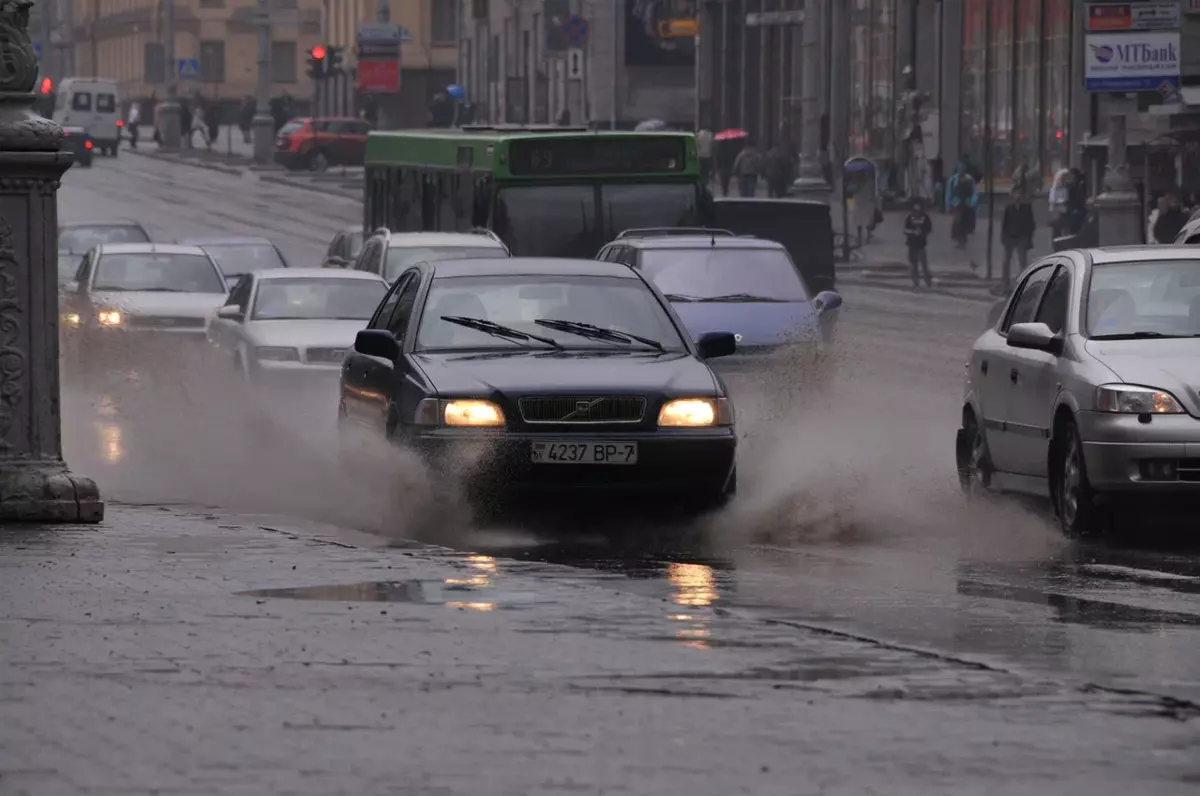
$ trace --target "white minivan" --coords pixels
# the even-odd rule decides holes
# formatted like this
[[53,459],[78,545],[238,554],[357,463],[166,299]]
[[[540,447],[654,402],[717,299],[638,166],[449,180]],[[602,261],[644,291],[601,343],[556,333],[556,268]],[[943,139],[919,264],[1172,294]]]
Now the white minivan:
[[98,153],[117,156],[120,139],[120,130],[123,124],[118,86],[115,80],[100,78],[81,78],[71,77],[62,80],[57,94],[53,119],[62,126],[83,127],[91,137]]

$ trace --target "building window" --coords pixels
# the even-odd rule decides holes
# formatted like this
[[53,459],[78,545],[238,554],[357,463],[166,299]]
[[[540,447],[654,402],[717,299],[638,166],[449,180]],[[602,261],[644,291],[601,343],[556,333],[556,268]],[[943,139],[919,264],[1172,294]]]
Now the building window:
[[961,82],[961,152],[963,157],[970,157],[977,166],[982,160],[982,146],[985,123],[985,107],[984,74],[986,59],[988,0],[965,0],[964,10]]
[[851,74],[853,102],[850,113],[850,154],[861,154],[879,157],[892,157],[895,141],[894,124],[896,97],[895,74],[896,0],[855,0],[851,15],[854,22],[851,35]]
[[271,68],[272,82],[279,84],[294,84],[297,80],[297,50],[295,42],[287,41],[272,41],[271,46]]
[[1043,43],[1043,100],[1042,117],[1044,121],[1042,170],[1045,175],[1051,176],[1060,169],[1068,167],[1070,150],[1070,132],[1068,120],[1070,103],[1071,39],[1071,0],[1045,0],[1045,35]]
[[458,37],[458,0],[432,0],[431,38],[432,44],[456,44]]
[[1013,146],[1014,165],[1020,165],[1022,161],[1033,168],[1039,158],[1041,134],[1039,119],[1040,98],[1040,56],[1041,44],[1042,0],[1019,0],[1016,23],[1016,73],[1015,124]]
[[225,43],[221,41],[201,41],[199,47],[199,57],[200,81],[207,83],[223,83],[225,79]]
[[166,80],[164,48],[162,42],[148,42],[144,44],[143,67],[144,82],[151,85],[163,84]]

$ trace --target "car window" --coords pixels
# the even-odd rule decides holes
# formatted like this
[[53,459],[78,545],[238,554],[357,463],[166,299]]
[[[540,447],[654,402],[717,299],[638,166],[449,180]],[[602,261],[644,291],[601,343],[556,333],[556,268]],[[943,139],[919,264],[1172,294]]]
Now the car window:
[[91,225],[65,228],[58,232],[58,247],[60,251],[76,252],[81,254],[100,244],[107,243],[138,243],[149,242],[149,238],[143,229],[137,226],[125,225]]
[[1045,323],[1051,330],[1057,334],[1062,332],[1065,326],[1069,308],[1071,282],[1069,269],[1063,266],[1059,266],[1047,286],[1035,319],[1038,322]]
[[612,349],[631,345],[596,340],[544,327],[535,321],[548,319],[580,322],[657,340],[669,350],[683,350],[684,344],[666,311],[645,283],[635,278],[552,275],[526,276],[499,275],[472,277],[442,277],[432,282],[419,327],[418,347],[422,349],[472,349],[513,348],[522,344],[443,320],[443,316],[462,316],[487,320],[524,332],[552,338],[565,348]]
[[415,275],[406,280],[406,284],[401,290],[387,327],[398,340],[403,340],[406,333],[420,283],[419,277]]
[[370,124],[364,121],[351,121],[349,132],[355,135],[367,135],[370,131],[372,129]]
[[237,276],[250,272],[282,267],[286,265],[275,247],[269,244],[232,244],[228,245],[206,245],[202,247],[213,259],[226,277]]
[[481,246],[477,247],[457,245],[452,246],[398,247],[394,246],[389,248],[384,276],[389,282],[394,279],[407,268],[419,262],[430,262],[453,259],[496,258],[507,258],[507,253],[499,246]]
[[1200,260],[1168,260],[1099,264],[1093,266],[1084,312],[1085,333],[1092,337],[1136,335],[1200,336]]
[[1187,237],[1186,244],[1191,245],[1200,244],[1200,232],[1196,232]]
[[57,280],[59,284],[65,284],[71,282],[78,274],[83,256],[77,253],[67,252],[59,252],[57,259]]
[[402,291],[405,286],[397,282],[387,295],[384,301],[377,311],[372,322],[369,324],[369,328],[376,329],[386,329],[400,297]]
[[79,111],[90,111],[92,106],[91,95],[85,92],[77,92],[72,97],[72,110]]
[[1029,275],[1018,292],[1013,302],[1012,306],[1001,330],[1003,334],[1014,324],[1032,322],[1043,292],[1054,271],[1054,267],[1049,265],[1038,269]]
[[346,236],[342,233],[337,233],[331,242],[327,250],[326,257],[340,256],[344,245]]
[[96,111],[102,113],[110,113],[116,111],[116,102],[115,95],[108,93],[101,93],[96,95]]
[[783,301],[805,301],[810,298],[804,283],[786,251],[781,248],[705,248],[645,249],[641,257],[641,271],[663,292],[681,300],[710,300],[722,297],[745,295]]
[[92,288],[95,291],[141,291],[227,294],[224,281],[214,268],[208,257],[196,254],[132,253],[128,254],[108,254],[101,257],[96,267],[96,273]]
[[285,123],[280,129],[278,134],[293,134],[303,129],[305,125],[304,120],[293,120]]
[[386,284],[372,280],[321,278],[264,279],[260,281],[251,317],[255,320],[368,320],[387,291]]

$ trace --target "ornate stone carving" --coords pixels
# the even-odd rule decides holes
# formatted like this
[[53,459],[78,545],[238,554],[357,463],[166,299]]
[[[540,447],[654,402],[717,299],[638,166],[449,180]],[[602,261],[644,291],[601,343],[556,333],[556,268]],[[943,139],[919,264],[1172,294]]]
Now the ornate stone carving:
[[18,269],[12,226],[0,216],[0,451],[6,452],[13,447],[10,439],[16,412],[24,397],[24,380],[26,369],[26,355],[20,346],[22,326],[21,320],[22,308],[19,296]]
[[38,67],[36,53],[28,33],[29,10],[33,4],[33,0],[0,0],[0,92],[23,93],[32,92],[37,81]]

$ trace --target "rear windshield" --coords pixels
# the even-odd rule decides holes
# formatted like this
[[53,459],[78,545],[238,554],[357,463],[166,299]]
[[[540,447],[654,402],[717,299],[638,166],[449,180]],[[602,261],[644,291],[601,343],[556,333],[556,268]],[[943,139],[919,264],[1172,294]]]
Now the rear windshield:
[[781,301],[804,301],[809,299],[805,285],[787,253],[781,249],[708,248],[704,249],[649,249],[642,252],[641,270],[664,293],[674,300],[707,300],[760,298]]
[[116,102],[114,94],[105,93],[97,94],[96,105],[96,112],[107,113],[114,112],[116,108]]
[[280,128],[279,133],[282,134],[294,133],[304,128],[305,124],[305,120],[293,120],[286,123]]
[[106,243],[140,243],[149,242],[149,238],[141,227],[127,225],[99,225],[74,227],[61,230],[58,237],[58,248],[60,252],[73,252],[84,254],[94,246]]
[[236,245],[207,245],[203,247],[216,262],[225,276],[230,277],[239,276],[248,272],[285,267],[286,264],[275,247],[269,244],[240,244]]
[[387,284],[373,280],[312,278],[264,279],[260,282],[252,318],[258,320],[369,320],[388,290]]
[[456,259],[495,258],[508,258],[506,251],[498,246],[475,247],[463,246],[430,246],[428,247],[404,247],[390,248],[387,255],[384,278],[390,283],[407,268],[416,263]]
[[136,253],[132,254],[111,254],[102,257],[96,267],[96,272],[92,287],[93,291],[143,291],[226,294],[225,283],[207,257],[195,254]]

